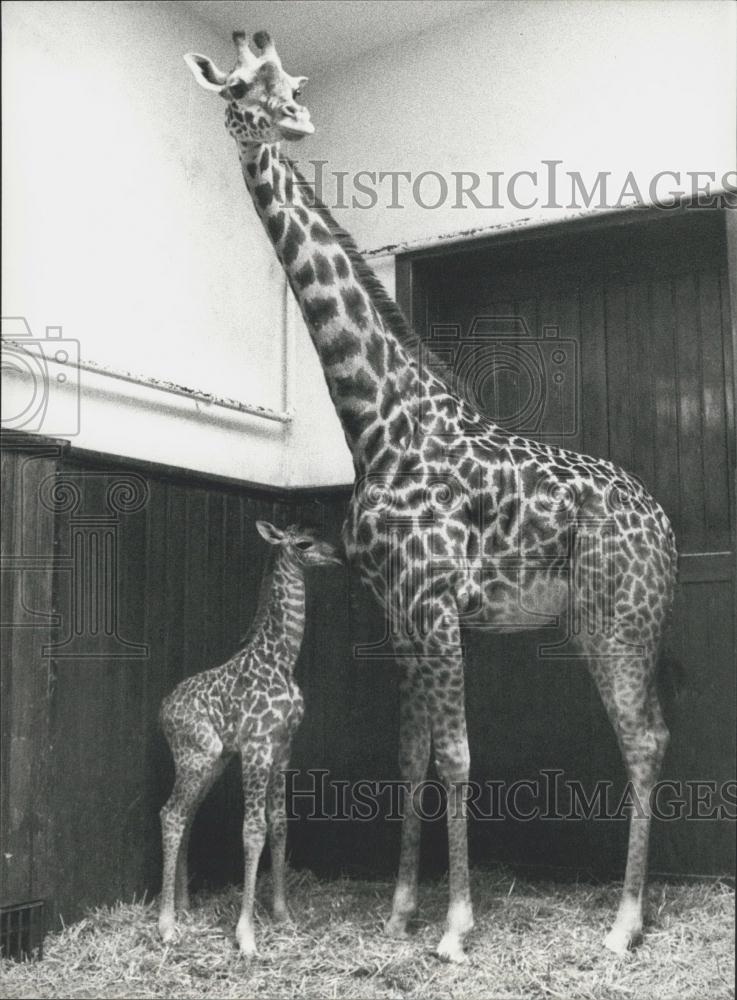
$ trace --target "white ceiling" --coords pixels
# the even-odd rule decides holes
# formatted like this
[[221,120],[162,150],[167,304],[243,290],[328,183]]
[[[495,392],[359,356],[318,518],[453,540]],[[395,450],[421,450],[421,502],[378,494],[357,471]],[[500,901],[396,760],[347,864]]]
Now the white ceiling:
[[244,30],[249,34],[264,28],[271,33],[290,72],[316,76],[373,49],[393,44],[446,22],[471,15],[491,5],[492,0],[185,0],[186,6],[229,38],[233,30]]

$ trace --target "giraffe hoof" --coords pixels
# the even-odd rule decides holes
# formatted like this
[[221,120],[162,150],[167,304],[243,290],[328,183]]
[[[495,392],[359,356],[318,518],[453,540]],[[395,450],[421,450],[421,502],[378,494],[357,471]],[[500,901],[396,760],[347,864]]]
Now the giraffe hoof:
[[396,939],[402,940],[408,938],[409,934],[407,928],[407,916],[393,914],[385,921],[383,929],[385,936]]
[[176,930],[174,920],[170,918],[160,918],[158,924],[159,934],[163,942],[168,944],[173,941],[176,935]]
[[252,958],[257,955],[257,951],[254,934],[250,925],[243,926],[239,923],[236,932],[236,939],[240,953],[247,958]]
[[456,934],[446,933],[443,936],[437,947],[437,954],[440,959],[446,962],[457,964],[467,963],[468,957],[463,948],[460,938]]
[[628,931],[627,929],[614,927],[606,936],[604,940],[604,946],[613,953],[621,957],[626,956],[631,949],[638,943],[641,938],[641,931]]
[[272,919],[275,923],[292,924],[293,922],[292,918],[286,906],[283,904],[278,906],[274,905],[272,912]]

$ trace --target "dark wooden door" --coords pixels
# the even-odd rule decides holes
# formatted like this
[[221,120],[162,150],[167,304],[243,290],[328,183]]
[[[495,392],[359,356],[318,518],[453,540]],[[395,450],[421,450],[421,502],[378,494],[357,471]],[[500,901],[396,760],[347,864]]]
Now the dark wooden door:
[[[442,348],[444,358],[471,375],[474,400],[501,423],[530,436],[612,460],[639,476],[662,504],[675,526],[680,553],[680,584],[663,660],[661,687],[672,738],[662,777],[679,782],[704,782],[703,800],[718,804],[726,782],[734,779],[735,725],[734,497],[731,493],[735,458],[731,316],[724,215],[716,211],[690,210],[677,214],[652,213],[615,225],[574,225],[531,238],[500,238],[484,246],[402,258],[398,266],[399,298],[424,339]],[[577,663],[542,661],[537,655],[537,637],[472,636],[467,640],[467,700],[474,777],[480,780],[540,779],[540,770],[562,768],[564,780],[625,782],[613,735],[585,671]],[[589,822],[475,823],[476,858],[610,868],[624,860],[625,822]],[[734,824],[724,819],[695,818],[687,812],[680,820],[655,824],[653,867],[673,872],[716,873],[734,870]],[[684,789],[692,812],[709,812],[693,805],[696,788]]]

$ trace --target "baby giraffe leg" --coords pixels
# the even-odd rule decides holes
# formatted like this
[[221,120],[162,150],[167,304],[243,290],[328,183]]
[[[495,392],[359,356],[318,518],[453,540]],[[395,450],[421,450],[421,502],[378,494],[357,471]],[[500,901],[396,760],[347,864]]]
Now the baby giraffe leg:
[[272,762],[272,745],[267,741],[250,741],[241,748],[242,775],[244,798],[243,844],[244,850],[244,883],[241,912],[236,930],[236,937],[241,953],[247,956],[256,955],[256,948],[253,918],[254,895],[259,860],[263,849],[266,833],[266,797]]
[[286,901],[286,847],[287,829],[285,799],[286,793],[284,770],[288,767],[290,749],[288,736],[277,751],[268,784],[266,810],[271,861],[273,892],[273,918],[278,921],[289,919]]
[[185,911],[190,908],[188,863],[189,841],[194,814],[197,810],[195,806],[182,834],[176,865],[175,886],[175,904],[177,910]]
[[183,836],[187,827],[191,823],[198,804],[217,773],[219,750],[175,755],[176,779],[170,798],[160,812],[162,831],[163,873],[158,925],[160,934],[165,943],[173,939],[175,925],[175,886],[177,865]]
[[214,765],[210,776],[199,792],[195,803],[190,812],[181,840],[177,859],[175,883],[175,904],[177,910],[186,911],[190,907],[189,888],[188,857],[190,835],[194,819],[198,809],[212,786],[224,769],[225,762],[221,757]]

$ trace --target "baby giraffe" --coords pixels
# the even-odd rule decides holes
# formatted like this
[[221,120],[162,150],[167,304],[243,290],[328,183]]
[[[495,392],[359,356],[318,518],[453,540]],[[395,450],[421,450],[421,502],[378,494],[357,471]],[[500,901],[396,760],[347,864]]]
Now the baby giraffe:
[[174,759],[176,775],[172,794],[161,811],[163,851],[163,876],[158,929],[165,942],[174,937],[175,906],[188,907],[187,855],[189,832],[197,808],[233,753],[240,753],[244,796],[243,840],[245,860],[244,889],[236,936],[242,954],[255,955],[253,900],[258,865],[268,828],[273,880],[273,911],[275,920],[287,917],[285,890],[286,817],[284,771],[288,764],[291,739],[304,714],[303,697],[291,674],[300,651],[305,621],[305,567],[341,563],[334,546],[293,525],[283,531],[262,520],[255,524],[261,536],[275,549],[264,573],[257,611],[245,645],[225,663],[185,679],[163,701],[159,718]]

